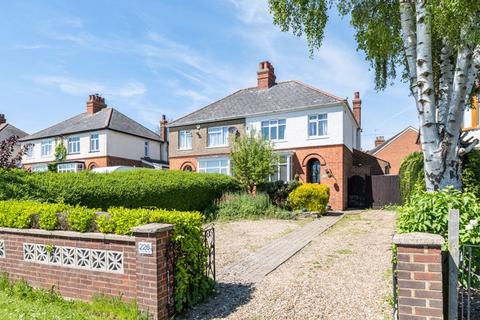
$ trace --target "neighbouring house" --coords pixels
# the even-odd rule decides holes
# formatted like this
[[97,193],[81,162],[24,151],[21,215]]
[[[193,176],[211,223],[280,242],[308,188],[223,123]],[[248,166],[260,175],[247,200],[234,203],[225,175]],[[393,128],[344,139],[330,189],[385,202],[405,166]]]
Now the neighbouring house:
[[28,146],[27,153],[24,157],[23,164],[25,168],[36,172],[49,170],[47,165],[55,161],[55,149],[59,144],[63,144],[66,150],[66,160],[58,164],[57,168],[58,172],[74,172],[86,169],[115,166],[127,166],[144,167],[160,169],[168,169],[167,119],[163,115],[160,124],[160,135],[152,131],[113,108],[107,106],[103,97],[96,94],[89,96],[85,112],[21,139],[23,145]]
[[330,204],[335,211],[347,208],[347,181],[351,174],[354,150],[361,147],[361,101],[359,93],[355,91],[352,109],[347,100],[336,96],[295,80],[277,82],[273,66],[268,62],[261,62],[257,74],[257,86],[240,90],[174,121],[169,124],[170,160],[170,169],[231,174],[230,156],[233,137],[255,130],[265,138],[273,140],[275,151],[280,155],[276,173],[269,179],[288,181],[297,176],[304,182],[324,183],[330,186],[331,190]]
[[414,152],[421,151],[421,148],[418,137],[419,133],[418,130],[410,126],[403,130],[387,140],[382,136],[377,136],[375,140],[374,148],[368,152],[370,154],[380,159],[387,161],[390,165],[390,169],[388,173],[395,175],[399,173],[401,164],[405,157]]
[[[24,137],[28,135],[29,134],[20,129],[7,122],[5,115],[6,114],[0,114],[0,142],[1,142],[13,136],[20,138]],[[15,146],[13,151],[13,155],[14,157],[19,154],[17,153],[19,152],[21,147],[19,143],[18,146]]]
[[[479,109],[478,111],[479,105],[479,96],[474,96],[472,100],[472,107],[465,110],[464,114],[463,125],[463,131],[467,133],[466,140],[471,138],[480,140],[480,130]],[[480,149],[480,143],[475,147]]]

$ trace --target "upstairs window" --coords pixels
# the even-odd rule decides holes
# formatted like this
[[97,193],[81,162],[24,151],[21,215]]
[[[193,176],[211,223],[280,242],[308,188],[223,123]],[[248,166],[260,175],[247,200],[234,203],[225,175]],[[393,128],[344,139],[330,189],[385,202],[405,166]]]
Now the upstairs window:
[[328,126],[327,114],[319,114],[315,115],[310,115],[308,125],[309,137],[317,137],[326,136],[327,134],[327,124]]
[[179,149],[192,149],[192,134],[191,130],[181,130],[179,133]]
[[150,142],[146,141],[144,143],[144,157],[149,157],[149,143]]
[[98,152],[100,150],[99,145],[99,134],[91,134],[90,139],[90,152]]
[[78,137],[70,137],[68,140],[68,154],[79,154],[80,152],[80,138]]
[[208,147],[228,146],[228,128],[226,127],[210,127],[212,128],[208,128]]
[[25,153],[27,158],[31,158],[33,157],[33,153],[35,145],[36,144],[27,144],[26,147],[26,149]]
[[46,140],[43,140],[41,143],[41,156],[43,157],[52,155],[53,145],[53,141],[50,139]]
[[262,136],[264,139],[275,140],[285,140],[286,120],[284,119],[280,119],[278,120],[274,120],[262,121],[261,124],[261,128]]

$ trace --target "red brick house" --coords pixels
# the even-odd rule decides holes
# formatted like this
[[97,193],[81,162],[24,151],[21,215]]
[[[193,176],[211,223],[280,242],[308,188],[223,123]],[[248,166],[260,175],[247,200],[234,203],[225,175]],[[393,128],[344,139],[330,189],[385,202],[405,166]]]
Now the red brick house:
[[375,143],[375,147],[369,151],[370,154],[380,159],[387,161],[390,165],[390,169],[388,173],[395,175],[399,173],[401,164],[405,157],[414,152],[421,151],[418,136],[418,130],[410,126],[395,135],[386,141],[383,136],[376,137]]
[[295,80],[277,82],[273,66],[267,60],[261,63],[257,72],[257,86],[242,89],[174,121],[169,124],[169,160],[171,169],[230,174],[230,152],[234,137],[253,130],[274,143],[274,148],[279,156],[276,173],[269,180],[289,181],[297,175],[303,182],[324,183],[330,186],[331,192],[330,204],[335,211],[347,208],[348,193],[347,182],[352,172],[354,149],[359,152],[361,133],[361,109],[362,103],[359,92],[355,92],[352,102],[353,109],[347,100]]

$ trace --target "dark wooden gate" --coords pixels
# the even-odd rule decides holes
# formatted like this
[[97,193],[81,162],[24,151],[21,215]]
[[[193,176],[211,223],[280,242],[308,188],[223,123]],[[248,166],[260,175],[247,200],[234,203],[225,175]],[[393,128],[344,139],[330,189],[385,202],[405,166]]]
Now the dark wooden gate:
[[388,205],[401,205],[400,188],[400,179],[398,175],[376,175],[371,177],[372,182],[372,186],[373,208],[382,208]]
[[371,181],[370,176],[365,176],[354,175],[348,179],[348,207],[351,208],[365,209],[370,207],[372,203],[372,194]]

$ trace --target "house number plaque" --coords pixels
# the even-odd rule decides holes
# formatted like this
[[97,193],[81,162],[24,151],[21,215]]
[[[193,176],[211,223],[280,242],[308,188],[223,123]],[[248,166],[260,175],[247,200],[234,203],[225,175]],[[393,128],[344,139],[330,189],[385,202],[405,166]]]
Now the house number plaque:
[[153,250],[152,243],[150,242],[139,242],[138,247],[138,253],[140,254],[147,255],[151,255],[153,254]]

